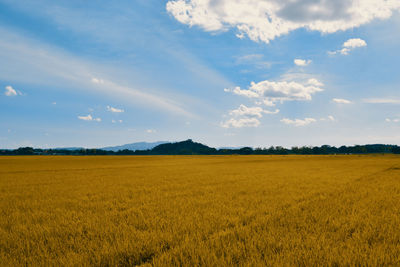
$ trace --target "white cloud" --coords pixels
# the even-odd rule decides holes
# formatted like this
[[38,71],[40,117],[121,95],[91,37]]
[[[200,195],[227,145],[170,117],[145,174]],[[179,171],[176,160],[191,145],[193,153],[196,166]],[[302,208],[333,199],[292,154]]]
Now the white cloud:
[[225,31],[235,27],[237,31],[236,36],[241,39],[247,36],[254,41],[268,42],[280,36],[300,28],[304,28],[325,33],[332,33],[354,28],[370,22],[375,19],[388,19],[394,10],[400,9],[400,1],[396,0],[337,0],[333,1],[319,0],[306,1],[302,0],[208,0],[172,0],[167,2],[166,9],[175,19],[184,24],[201,27],[206,31]]
[[279,108],[274,111],[264,110],[263,108],[259,107],[248,107],[242,104],[241,104],[238,109],[237,109],[230,111],[229,115],[233,116],[233,118],[231,118],[227,121],[221,123],[221,126],[225,128],[229,128],[234,127],[232,128],[253,127],[257,127],[260,125],[260,121],[258,119],[263,117],[263,114],[275,114],[279,113]]
[[237,95],[244,96],[250,98],[258,98],[259,96],[259,94],[251,90],[243,90],[239,87],[235,87],[233,90],[229,89],[224,89],[225,92],[232,92]]
[[313,118],[306,118],[302,120],[303,119],[297,119],[293,120],[286,118],[285,118],[280,121],[282,122],[289,125],[293,125],[297,127],[305,126],[315,122],[317,121]]
[[116,120],[112,119],[112,123],[118,123],[116,122],[121,123],[124,121],[120,120]]
[[91,121],[93,120],[92,116],[90,114],[86,116],[78,116],[78,119],[82,120]]
[[[181,116],[190,117],[195,117],[195,115],[182,106],[184,101],[180,101],[184,96],[186,100],[194,101],[187,96],[181,95],[177,95],[173,98],[167,96],[159,87],[159,90],[144,90],[142,85],[134,85],[124,82],[123,84],[115,80],[106,73],[111,73],[122,72],[123,68],[115,68],[82,59],[50,45],[34,40],[0,27],[0,57],[5,64],[0,64],[0,79],[43,86],[62,86],[77,90],[91,90],[116,99],[132,103],[132,105],[139,106],[146,109],[155,109]],[[108,77],[101,79],[95,77],[99,75]],[[25,75],[20,75],[22,71]],[[9,65],[13,67],[6,67]]]
[[342,46],[342,49],[334,51],[329,51],[328,53],[332,55],[340,53],[340,54],[344,55],[348,55],[350,51],[351,51],[356,48],[363,47],[367,46],[367,43],[363,40],[359,38],[352,38],[354,39],[350,39],[344,42]]
[[122,109],[120,109],[109,106],[107,106],[107,111],[109,111],[115,113],[122,113],[125,111]]
[[305,82],[298,82],[290,81],[292,82],[283,81],[275,82],[266,80],[261,82],[257,83],[252,82],[248,89],[241,89],[240,87],[236,87],[232,90],[228,89],[223,90],[226,92],[232,92],[232,93],[250,98],[254,98],[268,106],[274,106],[278,102],[291,101],[295,100],[300,101],[304,101],[311,100],[314,93],[322,91],[322,85],[324,84],[313,78]]
[[78,116],[78,119],[86,121],[92,121],[101,122],[101,118],[93,118],[90,114],[86,116]]
[[262,118],[263,109],[260,107],[247,107],[244,105],[240,105],[238,109],[232,110],[230,113],[230,115],[237,116],[246,116]]
[[279,109],[274,110],[276,111],[270,111],[262,109],[264,108],[258,107],[248,107],[242,104],[241,104],[238,109],[232,110],[229,114],[236,117],[241,116],[256,117],[260,118],[264,115],[262,114],[275,114],[279,113]]
[[22,94],[18,92],[11,86],[6,86],[5,89],[5,93],[3,93],[7,96],[15,96],[20,95]]
[[363,40],[359,38],[352,38],[354,39],[350,39],[345,42],[344,41],[343,47],[348,48],[355,48],[367,46],[367,43]]
[[333,98],[332,101],[339,104],[351,104],[352,102],[348,100],[344,99],[337,98]]
[[236,63],[239,64],[241,64],[255,61],[260,60],[264,57],[263,56],[262,54],[249,54],[247,55],[240,56],[236,59]]
[[252,127],[257,127],[260,125],[260,121],[256,118],[240,118],[238,119],[232,118],[227,121],[223,123],[221,123],[221,126],[225,128],[233,128]]
[[321,118],[320,121],[335,121],[335,118],[331,115],[330,115],[325,118]]
[[[310,78],[307,82],[308,85],[312,85],[316,87],[321,87],[325,85],[319,81],[318,80],[314,78]],[[321,89],[320,91],[322,91]]]
[[363,99],[364,104],[365,103],[374,104],[400,104],[400,99],[390,98],[371,98],[367,99]]
[[385,121],[388,122],[392,122],[396,123],[400,122],[400,119],[397,118],[393,119],[386,118]]
[[151,129],[147,129],[146,132],[150,134],[155,133],[156,133],[156,130]]
[[294,59],[294,64],[298,66],[306,66],[308,65],[313,61],[311,60],[295,59]]
[[99,84],[104,84],[104,80],[102,79],[94,78],[94,76],[91,80],[92,83]]
[[250,54],[246,55],[240,56],[236,58],[236,64],[239,65],[248,65],[255,66],[255,68],[260,69],[269,69],[274,64],[271,62],[267,61],[264,59],[264,55],[260,54]]

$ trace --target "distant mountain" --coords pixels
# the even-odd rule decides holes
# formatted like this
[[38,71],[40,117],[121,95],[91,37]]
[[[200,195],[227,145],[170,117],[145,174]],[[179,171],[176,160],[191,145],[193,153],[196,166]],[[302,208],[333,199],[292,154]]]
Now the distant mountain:
[[188,140],[180,142],[170,143],[161,144],[155,147],[151,150],[151,154],[162,155],[184,155],[199,154],[201,155],[214,154],[218,151],[214,148],[209,147],[200,143],[193,142],[190,138]]
[[100,149],[108,151],[113,151],[115,152],[119,150],[130,150],[134,151],[139,150],[147,150],[152,149],[157,146],[162,144],[169,143],[166,141],[160,141],[156,142],[139,142],[117,146],[100,148]]
[[400,146],[396,145],[378,144],[343,146],[338,147],[327,145],[323,145],[319,147],[313,147],[309,146],[286,148],[279,146],[272,146],[268,148],[258,148],[254,149],[250,147],[245,147],[233,149],[217,149],[189,140],[179,142],[169,143],[162,141],[150,143],[144,142],[135,143],[119,146],[111,147],[107,147],[99,149],[86,149],[78,147],[72,147],[53,149],[44,149],[28,147],[22,147],[12,150],[0,149],[0,155],[313,155],[354,154],[400,154]]

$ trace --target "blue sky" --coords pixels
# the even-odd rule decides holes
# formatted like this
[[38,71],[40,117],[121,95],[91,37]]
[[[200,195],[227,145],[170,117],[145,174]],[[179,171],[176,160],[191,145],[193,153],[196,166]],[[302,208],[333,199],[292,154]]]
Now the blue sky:
[[340,0],[332,2],[319,0],[286,1],[200,0],[157,1],[153,0],[115,1],[100,1],[0,0],[0,148],[14,148],[22,146],[47,147],[81,146],[86,147],[98,147],[144,141],[192,139],[213,146],[240,146],[247,145],[257,147],[307,145],[347,145],[373,143],[400,144],[400,51],[400,3],[396,0]]

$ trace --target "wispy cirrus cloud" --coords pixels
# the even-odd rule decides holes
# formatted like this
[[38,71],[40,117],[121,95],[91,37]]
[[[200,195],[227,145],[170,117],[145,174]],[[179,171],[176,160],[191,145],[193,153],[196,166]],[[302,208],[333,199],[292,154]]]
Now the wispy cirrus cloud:
[[97,84],[104,84],[104,80],[102,79],[97,78],[93,77],[91,80],[92,83]]
[[[136,104],[148,109],[156,109],[165,111],[186,117],[191,117],[195,116],[179,103],[172,99],[162,95],[161,92],[155,93],[149,93],[145,88],[138,88],[134,85],[124,85],[110,79],[100,78],[95,74],[107,72],[107,66],[102,66],[97,63],[83,60],[68,53],[61,51],[54,47],[22,36],[0,27],[0,56],[4,62],[9,62],[13,64],[14,68],[5,67],[8,64],[0,64],[0,79],[19,82],[26,82],[32,84],[36,84],[56,86],[68,84],[69,89],[74,88],[78,90],[85,88],[90,91],[99,93]],[[27,75],[20,75],[22,70]],[[11,89],[10,94],[14,94]]]
[[391,123],[396,123],[400,122],[400,119],[399,118],[395,118],[389,119],[391,118],[386,118],[385,121]]
[[92,121],[101,122],[101,118],[93,118],[91,114],[90,114],[86,116],[78,116],[78,119],[86,121]]
[[394,98],[369,98],[361,100],[365,103],[372,104],[393,104],[397,105],[400,104],[400,99]]
[[246,65],[253,66],[257,69],[269,69],[272,67],[273,63],[274,62],[272,62],[265,60],[264,55],[260,54],[248,54],[246,55],[240,56],[236,58],[236,62],[234,62],[238,65]]
[[228,120],[225,122],[221,123],[221,126],[224,128],[236,128],[253,127],[257,127],[261,124],[259,120],[256,118],[248,118],[244,117],[246,118],[232,118]]
[[320,121],[329,121],[333,122],[336,121],[335,117],[331,115],[329,115],[326,117],[320,118]]
[[125,111],[122,109],[120,109],[109,106],[107,106],[107,111],[114,113],[122,113]]
[[331,100],[335,103],[340,104],[351,104],[352,102],[352,101],[345,99],[338,98],[334,98]]
[[284,118],[280,120],[282,121],[281,122],[288,125],[292,125],[298,127],[306,126],[312,123],[315,123],[317,120],[313,118],[297,119],[292,119]]

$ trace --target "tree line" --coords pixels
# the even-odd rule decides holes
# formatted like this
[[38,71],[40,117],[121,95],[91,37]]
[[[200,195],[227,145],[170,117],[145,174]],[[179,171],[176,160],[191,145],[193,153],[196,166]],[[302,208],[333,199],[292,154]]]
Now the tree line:
[[128,150],[110,151],[99,149],[78,149],[74,150],[68,149],[44,149],[28,147],[22,147],[14,150],[0,149],[0,155],[236,155],[318,155],[341,154],[360,154],[387,153],[400,154],[400,147],[396,145],[375,144],[369,145],[342,146],[338,147],[326,145],[313,147],[307,146],[287,148],[280,146],[272,146],[268,148],[260,148],[244,147],[235,149],[233,148],[226,148],[218,149],[206,146],[200,143],[196,143],[190,139],[185,141],[179,142],[162,144],[157,146],[152,149],[144,150]]

